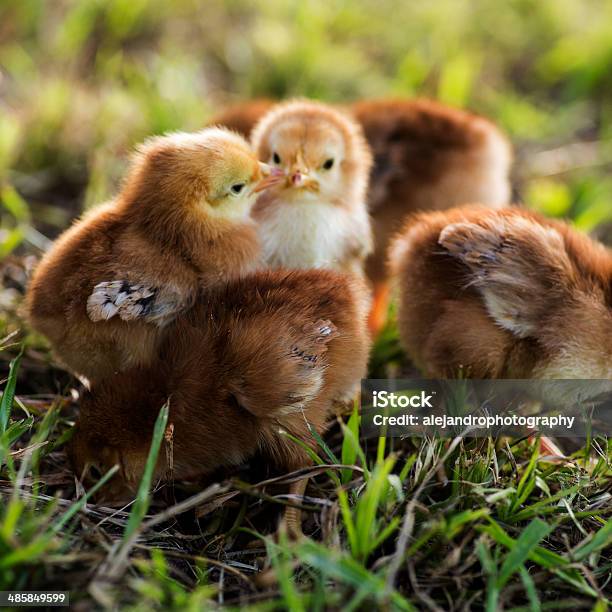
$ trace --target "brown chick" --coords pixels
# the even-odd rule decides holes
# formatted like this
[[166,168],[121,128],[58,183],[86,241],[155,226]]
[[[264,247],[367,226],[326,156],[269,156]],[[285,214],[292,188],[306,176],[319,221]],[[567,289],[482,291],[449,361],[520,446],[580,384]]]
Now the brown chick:
[[612,252],[564,223],[546,219],[534,213],[515,208],[498,211],[473,206],[442,212],[420,214],[411,219],[391,247],[391,261],[399,291],[399,327],[402,344],[417,366],[431,377],[455,377],[462,372],[471,378],[612,379]]
[[[381,99],[358,102],[346,107],[361,125],[374,157],[367,198],[374,236],[374,250],[366,262],[366,272],[373,285],[374,297],[370,323],[373,331],[379,330],[386,319],[389,296],[386,255],[391,237],[400,230],[407,214],[417,211],[441,210],[476,201],[487,207],[498,208],[509,203],[510,191],[509,173],[512,159],[510,144],[496,126],[482,117],[429,100]],[[214,120],[236,130],[249,137],[257,121],[273,107],[273,101],[257,100],[232,107]]]
[[371,329],[380,329],[384,323],[388,309],[389,289],[386,265],[386,256],[390,240],[401,228],[407,215],[416,211],[441,210],[476,201],[487,207],[499,208],[509,203],[511,192],[509,177],[512,155],[509,142],[493,123],[479,116],[429,100],[383,99],[359,102],[350,109],[361,124],[374,155],[374,166],[370,181],[369,202],[376,249],[366,263],[366,271],[374,287],[374,301],[371,316]]
[[253,216],[259,225],[264,257],[268,265],[274,268],[326,268],[363,275],[363,262],[372,249],[371,227],[365,199],[371,160],[369,150],[359,126],[348,117],[326,105],[304,101],[295,101],[275,106],[256,126],[252,135],[253,147],[261,160],[266,160],[285,180],[260,196],[253,210]]
[[102,474],[117,462],[121,469],[106,491],[106,499],[121,499],[133,494],[142,474],[152,436],[154,422],[162,405],[169,400],[169,426],[172,431],[172,460],[161,450],[156,476],[163,480],[195,479],[219,467],[241,464],[258,452],[279,469],[292,470],[309,465],[308,454],[281,432],[287,432],[311,446],[316,446],[307,423],[322,433],[333,401],[354,392],[366,370],[369,345],[366,329],[367,306],[363,301],[364,287],[357,279],[327,271],[262,271],[210,291],[193,308],[173,322],[160,349],[160,359],[146,368],[133,369],[99,382],[85,395],[70,452],[76,472],[81,475],[92,465]]
[[244,102],[236,103],[225,108],[213,117],[209,125],[216,126],[223,126],[240,134],[250,141],[253,129],[266,113],[272,109],[279,102],[265,98],[260,98]]
[[189,307],[199,287],[209,288],[221,281],[237,277],[253,269],[260,260],[260,245],[256,228],[249,215],[257,190],[267,185],[261,166],[245,141],[238,135],[224,129],[210,128],[195,134],[177,133],[151,139],[139,148],[122,191],[115,200],[91,211],[61,236],[39,265],[31,282],[28,298],[29,317],[34,328],[48,337],[60,359],[73,371],[90,379],[96,379],[127,368],[147,364],[164,329],[176,314]]

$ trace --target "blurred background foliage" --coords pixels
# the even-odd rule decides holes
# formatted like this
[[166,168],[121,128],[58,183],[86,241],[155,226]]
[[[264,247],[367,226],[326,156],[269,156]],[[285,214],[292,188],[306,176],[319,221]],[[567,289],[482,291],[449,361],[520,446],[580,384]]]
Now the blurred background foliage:
[[41,249],[84,208],[110,197],[117,189],[131,147],[148,135],[174,129],[197,130],[224,104],[252,97],[310,96],[332,101],[389,95],[432,97],[488,115],[507,130],[517,149],[516,198],[550,215],[571,217],[585,231],[604,226],[612,217],[612,0],[493,0],[410,2],[383,0],[271,0],[256,2],[245,0],[1,0],[0,5],[0,258],[17,249],[31,253]]

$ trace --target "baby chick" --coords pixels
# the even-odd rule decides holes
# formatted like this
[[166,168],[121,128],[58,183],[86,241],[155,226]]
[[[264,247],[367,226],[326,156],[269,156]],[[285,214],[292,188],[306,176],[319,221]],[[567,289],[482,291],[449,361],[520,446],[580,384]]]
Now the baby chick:
[[479,202],[484,206],[498,208],[508,204],[511,194],[509,177],[512,155],[508,141],[495,125],[482,117],[428,100],[383,99],[355,103],[351,109],[355,117],[361,124],[374,155],[374,163],[368,199],[376,248],[366,263],[366,271],[374,287],[374,301],[371,316],[372,330],[380,329],[386,318],[389,295],[386,255],[391,237],[400,230],[407,215],[415,211],[442,210],[458,205]]
[[[512,156],[510,143],[494,124],[482,117],[429,100],[381,99],[354,103],[346,108],[361,125],[374,157],[367,198],[374,238],[374,249],[366,263],[366,272],[373,285],[374,295],[370,324],[373,331],[380,330],[386,318],[389,295],[386,255],[391,237],[400,230],[407,214],[417,211],[442,210],[472,202],[480,202],[483,206],[498,208],[509,203],[511,190],[509,178]],[[257,121],[273,107],[271,100],[255,100],[231,107],[214,120],[249,137]]]
[[564,223],[546,219],[534,213],[519,209],[492,211],[479,207],[466,207],[450,211],[416,215],[406,226],[391,248],[391,261],[399,287],[400,298],[398,318],[402,343],[415,364],[431,377],[455,377],[462,371],[471,378],[612,379],[612,252]]
[[248,213],[258,190],[266,187],[268,179],[262,179],[262,167],[242,137],[224,129],[212,128],[194,134],[178,133],[152,138],[139,148],[123,188],[115,200],[91,211],[61,236],[37,268],[29,289],[28,302],[30,320],[34,328],[48,337],[60,359],[76,373],[93,380],[130,367],[147,364],[164,329],[176,314],[190,306],[199,287],[208,288],[221,281],[237,277],[253,269],[260,259],[260,245],[256,228]]
[[316,102],[294,101],[274,107],[256,126],[252,135],[253,146],[260,159],[269,163],[285,181],[260,196],[253,210],[253,215],[260,227],[264,257],[269,266],[293,268],[325,268],[362,274],[363,262],[372,249],[371,227],[365,199],[371,158],[367,144],[358,125],[348,117],[328,106]]
[[238,465],[259,452],[279,469],[294,470],[311,463],[303,448],[284,435],[284,431],[303,440],[308,446],[316,446],[307,423],[322,433],[333,401],[355,390],[366,370],[369,345],[366,331],[367,305],[363,300],[364,286],[356,279],[329,271],[293,271],[261,271],[211,290],[186,313],[174,321],[160,348],[160,359],[146,367],[123,372],[97,384],[85,395],[70,452],[77,475],[83,474],[92,465],[102,474],[116,463],[122,468],[106,491],[107,497],[120,499],[133,494],[141,477],[151,440],[154,422],[161,406],[169,400],[169,427],[172,431],[172,454],[170,462],[162,450],[157,468],[158,479],[194,479],[222,466]]

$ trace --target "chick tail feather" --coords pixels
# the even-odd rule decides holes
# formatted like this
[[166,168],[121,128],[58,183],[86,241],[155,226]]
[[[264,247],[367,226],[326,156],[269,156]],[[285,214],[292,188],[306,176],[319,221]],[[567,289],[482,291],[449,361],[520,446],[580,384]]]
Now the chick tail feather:
[[228,389],[242,407],[258,417],[274,419],[304,410],[317,395],[323,386],[326,364],[325,355],[328,343],[340,334],[332,321],[322,319],[296,329],[272,316],[240,323],[231,335],[228,357],[232,365]]

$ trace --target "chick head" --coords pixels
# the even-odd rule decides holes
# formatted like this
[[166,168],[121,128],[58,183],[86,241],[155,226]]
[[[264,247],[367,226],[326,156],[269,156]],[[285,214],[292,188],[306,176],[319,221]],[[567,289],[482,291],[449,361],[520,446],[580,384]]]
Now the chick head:
[[135,162],[136,190],[133,200],[149,201],[152,206],[166,205],[193,207],[211,216],[238,219],[247,217],[258,193],[277,179],[269,176],[270,170],[267,165],[259,162],[246,141],[239,135],[226,129],[214,127],[194,133],[177,132],[149,139],[138,150]]
[[273,174],[282,176],[268,196],[275,194],[284,199],[319,201],[323,199],[333,202],[348,202],[364,196],[372,160],[368,146],[359,125],[340,111],[321,103],[309,101],[294,101],[276,106],[262,118],[253,131],[252,144],[259,158],[271,165]]

